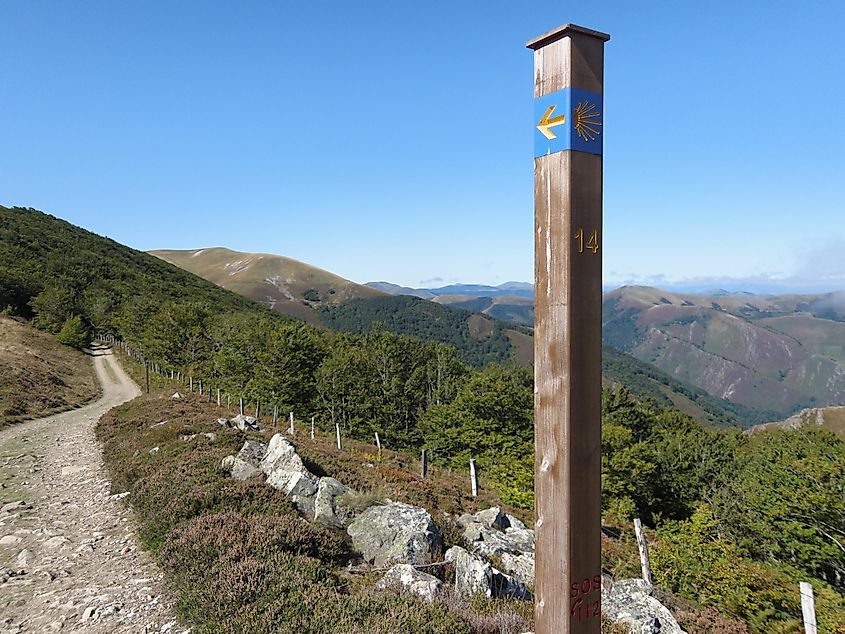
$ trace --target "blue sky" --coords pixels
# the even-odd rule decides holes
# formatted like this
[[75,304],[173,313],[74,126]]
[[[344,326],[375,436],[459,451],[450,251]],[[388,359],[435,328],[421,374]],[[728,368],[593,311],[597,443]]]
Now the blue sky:
[[33,206],[139,249],[226,246],[240,250],[279,253],[312,263],[359,282],[381,279],[414,286],[531,279],[533,268],[532,53],[523,46],[528,39],[567,21],[608,32],[605,97],[605,282],[775,284],[845,289],[845,40],[845,2],[425,2],[57,2],[3,0],[0,5],[4,49],[0,59],[0,204]]

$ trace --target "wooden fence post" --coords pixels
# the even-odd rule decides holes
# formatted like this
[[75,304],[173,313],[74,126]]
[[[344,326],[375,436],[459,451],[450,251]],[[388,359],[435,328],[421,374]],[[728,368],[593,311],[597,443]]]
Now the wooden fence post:
[[800,582],[799,589],[800,589],[802,612],[804,624],[804,630],[805,634],[818,634],[815,609],[814,604],[814,592],[811,584],[807,582]]
[[378,452],[379,460],[381,459],[382,451],[382,449],[378,432],[375,432],[375,440]]
[[278,422],[278,405],[274,403],[273,409],[272,426],[275,428]]
[[650,566],[650,562],[647,543],[643,530],[641,520],[637,517],[634,521],[634,525],[639,552],[643,579],[651,586],[652,584],[652,576]]
[[257,420],[260,416],[260,401],[258,401],[256,402],[255,413],[255,417]]
[[314,440],[314,429],[315,417],[313,416],[311,417],[310,436],[311,440]]
[[193,380],[192,376],[189,376],[189,386],[190,392],[193,392]]
[[336,423],[336,441],[337,449],[341,451],[342,447],[340,429],[339,423]]
[[210,385],[208,388],[207,398],[207,402],[210,403],[212,402],[212,389]]
[[474,459],[470,459],[470,470],[471,488],[472,496],[476,498],[478,494],[478,490],[477,471],[475,461]]
[[289,420],[289,434],[292,434],[291,435],[295,434],[294,419],[294,413],[290,411]]
[[217,391],[217,395],[216,393],[217,399],[216,398],[217,403],[217,406],[220,407],[221,403],[221,391],[218,387]]
[[230,411],[231,409],[231,395],[227,394],[227,411]]
[[422,449],[421,454],[421,477],[425,479],[428,477],[428,458],[426,449]]
[[146,393],[149,394],[150,392],[150,385],[149,368],[149,364],[145,362],[145,369],[146,389]]
[[243,400],[243,396],[239,397],[239,414],[242,415],[244,414],[244,409]]

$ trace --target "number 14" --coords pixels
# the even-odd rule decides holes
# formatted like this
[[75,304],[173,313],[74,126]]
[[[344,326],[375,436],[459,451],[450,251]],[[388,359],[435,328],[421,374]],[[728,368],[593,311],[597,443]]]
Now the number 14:
[[587,240],[586,246],[584,242],[584,229],[580,228],[574,235],[574,237],[578,242],[578,253],[584,253],[585,248],[592,251],[594,254],[598,252],[599,248],[597,233],[597,229],[593,229]]

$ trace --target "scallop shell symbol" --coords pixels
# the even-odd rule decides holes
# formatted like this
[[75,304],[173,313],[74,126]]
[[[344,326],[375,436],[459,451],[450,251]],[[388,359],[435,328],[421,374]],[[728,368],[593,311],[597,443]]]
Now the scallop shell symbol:
[[596,139],[601,133],[599,128],[602,124],[600,120],[601,114],[597,110],[595,105],[587,101],[584,101],[577,104],[573,113],[573,125],[578,135],[585,141],[591,141]]

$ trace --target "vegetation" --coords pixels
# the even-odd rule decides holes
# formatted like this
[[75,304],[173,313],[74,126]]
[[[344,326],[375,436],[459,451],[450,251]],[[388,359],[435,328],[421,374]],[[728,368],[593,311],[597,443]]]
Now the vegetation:
[[59,344],[49,334],[35,330],[20,319],[0,317],[0,428],[13,422],[45,416],[77,407],[99,396],[99,388],[91,362],[84,354]]
[[323,306],[320,311],[321,319],[332,329],[359,334],[368,332],[375,323],[381,323],[386,330],[394,333],[418,336],[426,341],[434,341],[449,344],[457,350],[464,361],[478,368],[490,362],[507,363],[511,358],[511,346],[507,334],[508,330],[522,331],[526,329],[509,325],[464,310],[452,308],[411,296],[398,295],[353,299],[336,306]]

